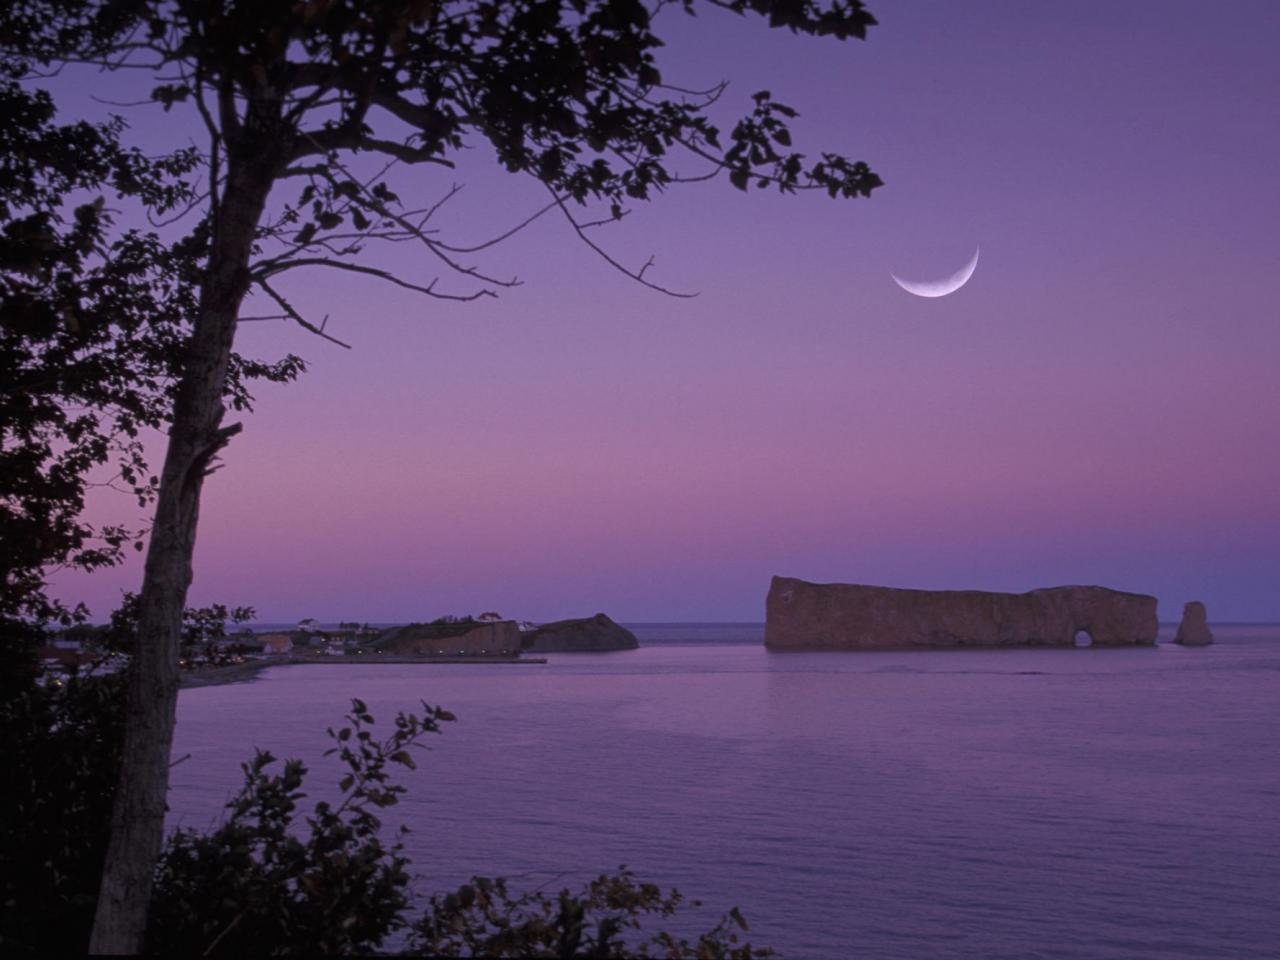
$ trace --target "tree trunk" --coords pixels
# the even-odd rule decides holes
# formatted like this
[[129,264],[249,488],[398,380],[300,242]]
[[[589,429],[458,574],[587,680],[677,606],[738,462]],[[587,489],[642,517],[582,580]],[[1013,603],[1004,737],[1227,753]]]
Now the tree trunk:
[[153,874],[162,844],[170,759],[178,688],[178,656],[183,612],[191,579],[201,490],[210,461],[240,426],[221,427],[223,394],[239,308],[249,284],[248,268],[257,226],[274,178],[274,169],[264,157],[231,168],[220,203],[200,303],[177,396],[145,564],[137,642],[130,669],[123,762],[113,808],[110,838],[89,947],[93,954],[137,954],[143,949]]

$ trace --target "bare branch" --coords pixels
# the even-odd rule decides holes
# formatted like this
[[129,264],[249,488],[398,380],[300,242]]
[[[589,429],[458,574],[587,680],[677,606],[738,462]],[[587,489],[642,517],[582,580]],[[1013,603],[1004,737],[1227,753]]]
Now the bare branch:
[[422,211],[407,211],[406,217],[416,216],[421,212],[422,214],[419,225],[425,225],[440,209],[463,189],[462,185],[456,184],[451,184],[450,188],[445,195]]
[[436,241],[441,248],[456,253],[475,253],[499,244],[524,229],[557,206],[554,201],[549,203],[515,226],[503,233],[491,239],[475,245],[467,247],[457,246]]
[[[150,225],[159,228],[167,227],[183,219],[193,210],[209,198],[210,194],[206,192],[195,195],[181,210],[169,217],[157,220],[148,209],[146,216]],[[217,161],[215,157],[211,163],[211,186],[215,191],[219,178]]]
[[143,100],[131,101],[119,101],[97,96],[91,94],[90,99],[94,102],[109,106],[129,108],[151,106],[155,106],[157,102],[149,98]]
[[[722,81],[704,90],[691,89],[664,82],[653,85],[652,89],[658,89],[697,98],[703,102],[696,106],[701,109],[714,105],[722,96],[729,86],[728,81]],[[644,99],[648,101],[647,95]]]
[[484,296],[493,297],[497,294],[493,290],[482,289],[469,294],[449,294],[440,292],[435,289],[438,280],[433,279],[429,285],[417,284],[400,278],[390,271],[326,257],[306,257],[290,259],[255,272],[254,280],[263,285],[266,277],[275,276],[293,269],[305,267],[323,267],[372,276],[400,287],[418,292],[440,299],[464,302],[474,301]]
[[554,199],[554,203],[561,211],[580,240],[611,266],[628,277],[646,287],[673,297],[682,298],[694,298],[699,294],[674,291],[646,279],[644,275],[655,262],[652,255],[638,271],[626,267],[588,237],[586,231],[588,225],[580,223],[576,220],[562,198],[555,194],[551,188],[547,187]]
[[[483,274],[477,268],[464,266],[449,256],[438,241],[433,240],[423,232],[422,225],[425,219],[416,225],[400,214],[393,211],[356,177],[335,157],[330,157],[330,163],[344,175],[348,180],[356,185],[365,198],[368,207],[383,217],[394,222],[417,237],[430,252],[456,272],[481,282],[507,288],[519,285],[519,281],[515,278],[505,281]],[[458,190],[452,189],[450,195],[454,194]],[[438,203],[431,210],[438,208]]]
[[627,216],[632,212],[625,209],[620,211],[617,216],[611,216],[591,221],[580,222],[579,226],[585,230],[618,222]]
[[[254,280],[285,312],[288,317],[310,332],[320,337],[346,349],[351,349],[350,345],[324,332],[323,327],[317,327],[308,321],[281,295],[270,286],[265,279],[259,277]],[[322,323],[327,322],[327,317]]]

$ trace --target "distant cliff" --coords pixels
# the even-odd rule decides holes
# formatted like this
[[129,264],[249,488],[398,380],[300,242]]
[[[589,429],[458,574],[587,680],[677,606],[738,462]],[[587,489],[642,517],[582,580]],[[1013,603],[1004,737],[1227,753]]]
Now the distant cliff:
[[380,636],[372,646],[376,653],[406,656],[518,656],[521,650],[522,636],[514,620],[513,621],[477,622],[414,624],[390,629]]
[[767,597],[765,645],[777,649],[869,649],[909,647],[1014,646],[1073,646],[1077,632],[1085,631],[1097,646],[1154,645],[1157,636],[1156,597],[1091,586],[1067,586],[1039,589],[1020,594],[973,591],[930,591],[847,584],[817,584],[791,578],[774,577]]
[[595,617],[564,620],[545,624],[523,634],[524,649],[534,653],[557,652],[586,652],[633,649],[639,646],[636,636],[602,613],[598,613]]

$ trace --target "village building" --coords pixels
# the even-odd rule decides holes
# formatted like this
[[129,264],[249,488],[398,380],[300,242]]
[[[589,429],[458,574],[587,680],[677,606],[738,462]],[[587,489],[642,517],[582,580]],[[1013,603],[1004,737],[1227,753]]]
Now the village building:
[[288,633],[269,633],[257,635],[257,640],[263,644],[263,652],[269,655],[279,655],[291,653],[293,646],[292,636]]

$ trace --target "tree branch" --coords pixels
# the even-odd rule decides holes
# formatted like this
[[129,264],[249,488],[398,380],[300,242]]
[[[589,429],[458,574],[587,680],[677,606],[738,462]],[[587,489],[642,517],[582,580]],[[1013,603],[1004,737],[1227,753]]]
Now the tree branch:
[[308,331],[345,349],[351,349],[350,345],[326,333],[323,329],[323,324],[327,322],[327,315],[320,328],[308,321],[281,295],[269,285],[265,278],[255,278],[255,282],[285,311],[286,315]]
[[469,294],[454,294],[442,293],[434,289],[439,280],[433,280],[426,286],[402,279],[390,271],[326,257],[306,257],[292,259],[268,266],[264,270],[254,271],[254,280],[265,287],[265,277],[275,276],[293,269],[304,267],[323,267],[372,276],[400,287],[418,292],[440,299],[464,302],[474,301],[484,296],[497,296],[492,290],[482,289]]
[[[488,240],[475,245],[466,247],[453,245],[438,241],[434,241],[440,248],[455,253],[475,253],[497,245],[524,229],[556,207],[554,200],[538,210],[530,216],[505,232]],[[450,198],[460,188],[456,188],[449,194]],[[433,207],[431,213],[437,208]]]
[[455,166],[453,162],[437,155],[436,151],[429,147],[415,147],[394,141],[369,137],[357,129],[350,129],[345,126],[301,133],[298,139],[299,145],[289,159],[290,164],[309,155],[328,154],[339,149],[365,150],[382,153],[409,164],[431,163],[451,169]]
[[698,293],[686,293],[672,290],[645,279],[644,275],[655,262],[654,257],[650,256],[644,265],[637,271],[626,267],[588,237],[585,230],[590,226],[597,225],[600,221],[588,223],[579,223],[569,210],[563,199],[547,186],[553,197],[553,202],[561,211],[580,240],[611,266],[628,277],[644,286],[667,295],[678,298],[697,298]]
[[[336,157],[332,157],[329,162],[355,185],[365,198],[367,206],[381,216],[394,222],[421,241],[424,246],[455,272],[472,278],[483,283],[487,283],[506,288],[518,286],[520,282],[515,278],[505,281],[484,274],[475,268],[463,266],[446,253],[439,242],[427,237],[422,227],[427,218],[415,225],[400,214],[393,211],[364,184],[349,171]],[[458,188],[453,188],[444,200],[456,193]],[[427,217],[441,204],[437,203],[428,212]]]

